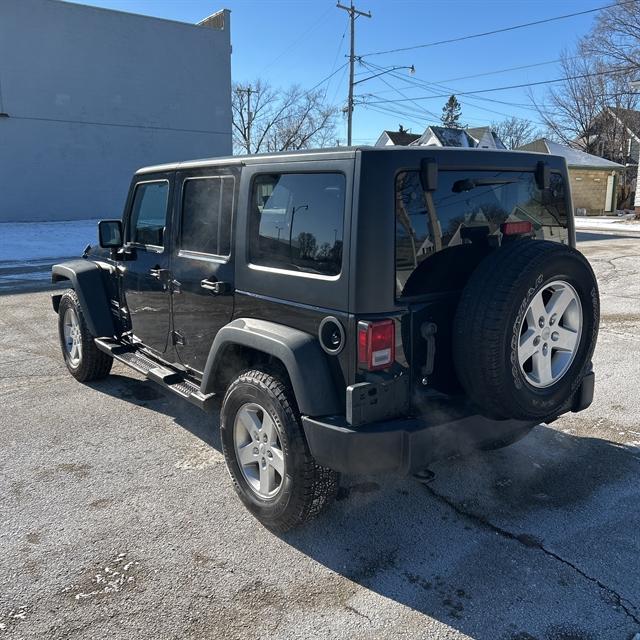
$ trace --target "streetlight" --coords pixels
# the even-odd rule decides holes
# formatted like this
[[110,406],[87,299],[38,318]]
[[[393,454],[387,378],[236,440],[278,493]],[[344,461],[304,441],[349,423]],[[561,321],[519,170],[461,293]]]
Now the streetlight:
[[347,113],[348,119],[348,132],[347,143],[350,147],[352,141],[351,137],[353,112],[355,104],[353,98],[353,88],[359,84],[391,72],[403,69],[408,69],[411,75],[415,74],[415,69],[414,65],[409,66],[394,66],[383,70],[373,75],[354,82],[351,78],[350,81],[348,105],[342,110]]
[[[361,79],[353,83],[354,86],[361,83],[388,73],[398,70],[404,69],[408,69],[411,75],[415,75],[415,65],[409,66],[396,66],[383,70],[378,73],[373,75],[366,78]],[[640,81],[637,82],[640,88]]]

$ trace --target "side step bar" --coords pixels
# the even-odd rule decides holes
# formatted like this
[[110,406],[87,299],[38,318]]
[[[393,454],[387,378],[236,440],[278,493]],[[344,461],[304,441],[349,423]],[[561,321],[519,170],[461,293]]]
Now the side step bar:
[[183,373],[169,368],[165,365],[158,362],[148,355],[140,352],[133,347],[108,338],[95,338],[94,341],[98,349],[110,355],[115,359],[127,365],[180,397],[189,401],[205,411],[211,410],[215,404],[215,394],[202,394],[198,385],[185,377]]

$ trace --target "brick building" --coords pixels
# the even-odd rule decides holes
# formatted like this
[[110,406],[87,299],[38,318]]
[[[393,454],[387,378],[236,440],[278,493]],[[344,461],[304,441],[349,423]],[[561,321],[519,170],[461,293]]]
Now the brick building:
[[617,195],[618,183],[621,173],[625,170],[625,166],[549,140],[544,137],[518,148],[524,151],[531,151],[563,156],[566,160],[568,165],[574,208],[586,210],[587,215],[600,215],[615,212]]

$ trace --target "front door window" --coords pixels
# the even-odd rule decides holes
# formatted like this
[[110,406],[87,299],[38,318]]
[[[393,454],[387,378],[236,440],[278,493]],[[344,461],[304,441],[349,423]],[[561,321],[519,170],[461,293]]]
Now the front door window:
[[166,181],[140,183],[136,186],[130,220],[128,241],[136,244],[156,246],[162,247],[164,230],[166,223],[166,219],[169,185]]

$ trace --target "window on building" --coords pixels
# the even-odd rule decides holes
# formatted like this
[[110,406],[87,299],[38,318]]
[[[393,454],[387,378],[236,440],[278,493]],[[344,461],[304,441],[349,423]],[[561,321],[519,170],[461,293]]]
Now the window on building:
[[251,203],[249,257],[253,264],[328,276],[340,274],[342,262],[345,192],[345,176],[337,173],[262,174],[254,180]]
[[163,235],[166,221],[169,185],[167,181],[139,183],[135,189],[129,227],[129,241],[144,245],[163,246]]
[[231,226],[234,192],[234,177],[222,177],[190,178],[185,180],[183,190],[180,248],[188,251],[223,256],[230,255]]

